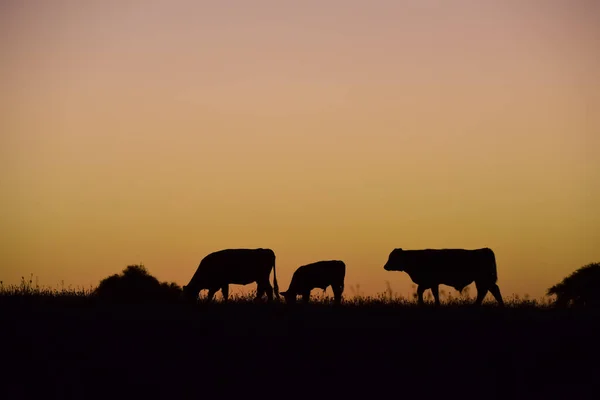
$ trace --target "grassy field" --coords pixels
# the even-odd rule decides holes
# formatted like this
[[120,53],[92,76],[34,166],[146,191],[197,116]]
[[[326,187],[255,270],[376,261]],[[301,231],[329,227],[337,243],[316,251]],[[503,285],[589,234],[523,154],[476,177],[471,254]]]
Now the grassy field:
[[42,289],[23,286],[0,288],[0,321],[2,328],[3,398],[218,398],[362,398],[418,396],[422,398],[598,398],[600,312],[594,310],[556,309],[550,304],[513,299],[502,309],[491,302],[478,309],[458,297],[438,308],[432,306],[418,307],[413,301],[392,299],[387,295],[349,299],[337,308],[323,297],[313,304],[290,306],[281,302],[257,304],[251,298],[238,296],[228,303],[185,305],[176,303],[132,304],[105,304],[85,289]]

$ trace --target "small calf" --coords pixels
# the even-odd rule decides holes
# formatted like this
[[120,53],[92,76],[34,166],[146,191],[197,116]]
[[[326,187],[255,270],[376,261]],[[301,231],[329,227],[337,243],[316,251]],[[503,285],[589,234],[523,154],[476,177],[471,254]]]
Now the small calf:
[[320,261],[299,267],[294,273],[288,290],[280,293],[285,298],[287,303],[295,303],[297,295],[301,295],[305,303],[309,303],[310,294],[312,289],[319,288],[325,290],[330,285],[334,294],[334,302],[339,305],[342,299],[342,295],[344,288],[344,280],[346,267],[344,261],[334,260],[330,261]]

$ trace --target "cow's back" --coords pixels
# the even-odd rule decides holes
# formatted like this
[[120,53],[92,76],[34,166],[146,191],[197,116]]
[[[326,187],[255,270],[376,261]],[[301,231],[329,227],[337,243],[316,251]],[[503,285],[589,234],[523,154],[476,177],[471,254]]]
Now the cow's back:
[[297,269],[293,276],[291,285],[295,286],[299,290],[309,288],[317,288],[324,289],[330,285],[342,284],[345,276],[345,264],[341,261],[334,260],[330,261],[320,261],[302,266]]
[[275,261],[275,256],[273,251],[269,249],[226,249],[209,254],[201,261],[198,270],[205,280],[209,280],[219,284],[231,283],[244,285],[255,281],[264,274],[268,276]]
[[408,263],[414,270],[416,274],[420,275],[419,279],[434,280],[452,286],[465,286],[474,281],[491,281],[495,283],[497,279],[495,256],[492,250],[487,248],[473,250],[461,249],[436,249],[414,250],[406,250],[408,258]]

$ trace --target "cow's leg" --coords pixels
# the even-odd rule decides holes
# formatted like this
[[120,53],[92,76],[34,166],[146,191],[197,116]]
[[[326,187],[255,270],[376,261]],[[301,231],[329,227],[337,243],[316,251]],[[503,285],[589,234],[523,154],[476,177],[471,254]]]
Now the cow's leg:
[[264,294],[266,293],[267,297],[267,301],[270,302],[273,300],[273,289],[268,281],[268,277],[266,281],[258,281],[257,284],[257,296],[255,300],[257,301],[261,299]]
[[308,291],[304,291],[302,294],[302,298],[304,303],[308,304],[310,300],[310,290]]
[[272,302],[273,300],[273,289],[269,282],[267,281],[264,287],[264,292],[266,293],[268,302]]
[[227,283],[226,285],[222,286],[221,289],[224,302],[226,302],[228,301],[229,293],[229,287]]
[[332,290],[334,294],[334,303],[336,304],[340,304],[342,300],[343,287],[341,286],[336,285],[332,285]]
[[435,285],[431,287],[431,290],[435,301],[435,305],[438,306],[440,305],[439,294],[439,289],[438,285]]
[[481,305],[488,291],[489,287],[488,285],[483,284],[479,284],[476,282],[477,293],[477,297],[475,303],[473,304],[477,305]]
[[214,296],[219,289],[220,288],[209,288],[209,289],[207,297],[207,301],[210,302],[211,302]]
[[255,299],[255,301],[257,301],[261,299],[265,292],[263,287],[261,285],[257,285],[257,291]]
[[495,284],[491,286],[489,290],[492,294],[499,304],[499,305],[503,306],[504,304],[500,291],[500,290],[497,284]]
[[421,285],[417,287],[418,304],[420,305],[424,305],[423,295],[425,290],[427,290],[427,288]]

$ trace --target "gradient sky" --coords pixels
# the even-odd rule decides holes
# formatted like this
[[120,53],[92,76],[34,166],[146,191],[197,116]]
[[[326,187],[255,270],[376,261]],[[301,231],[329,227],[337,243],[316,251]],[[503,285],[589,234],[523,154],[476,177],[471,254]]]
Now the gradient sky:
[[133,263],[142,263],[159,279],[186,284],[204,255],[223,248],[270,247],[277,253],[279,286],[286,290],[293,271],[300,265],[323,259],[341,259],[347,263],[346,296],[357,283],[363,294],[384,292],[386,279],[400,295],[411,295],[411,282],[406,274],[382,270],[392,248],[492,248],[496,253],[501,293],[541,297],[547,288],[584,264],[600,261],[600,26],[600,1],[341,1],[224,1],[33,1],[1,0],[0,9],[0,279],[7,285],[33,273],[42,285],[91,285]]

